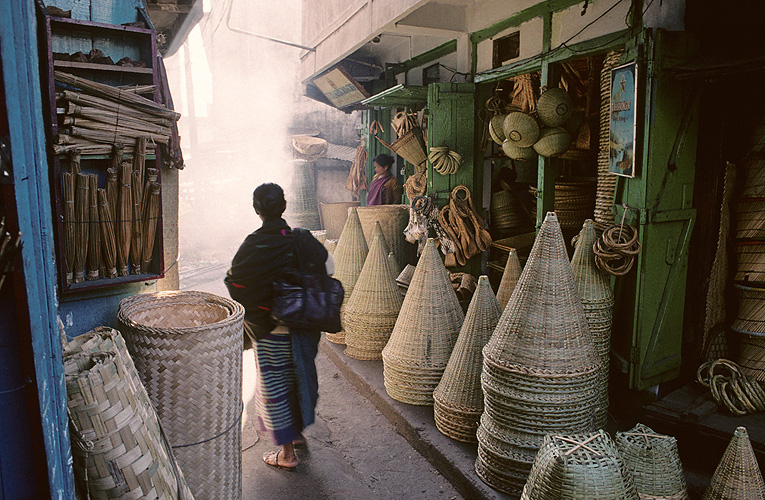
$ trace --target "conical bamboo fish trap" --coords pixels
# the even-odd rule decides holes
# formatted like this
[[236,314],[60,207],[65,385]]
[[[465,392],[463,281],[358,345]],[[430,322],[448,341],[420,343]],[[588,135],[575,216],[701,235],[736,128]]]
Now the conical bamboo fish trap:
[[[341,311],[341,320],[344,314],[344,308],[351,296],[356,282],[363,268],[368,252],[368,246],[361,225],[356,208],[351,208],[344,228],[333,255],[335,263],[335,270],[334,277],[340,281],[345,291],[344,302]],[[344,344],[344,331],[334,333],[326,333],[327,339],[333,343]]]
[[592,219],[587,219],[584,223],[583,227],[577,238],[574,254],[571,262],[572,272],[577,289],[601,363],[599,374],[599,392],[598,405],[595,411],[595,424],[597,428],[605,428],[608,416],[607,411],[609,403],[608,392],[610,349],[610,340],[613,318],[614,296],[607,276],[596,266],[593,245],[598,238]]
[[521,265],[515,248],[510,248],[507,259],[496,297],[502,312],[505,309],[515,288],[522,271]]
[[655,433],[651,428],[642,424],[638,424],[628,432],[616,432],[615,443],[628,471],[632,474],[640,499],[665,499],[688,500],[686,483],[676,441],[674,437]]
[[319,203],[322,226],[326,231],[327,239],[338,239],[341,234],[348,217],[348,212],[351,207],[359,207],[359,201],[353,201],[351,202]]
[[441,380],[434,392],[434,415],[437,428],[444,434],[459,441],[476,442],[475,432],[483,409],[483,393],[480,383],[482,363],[482,351],[492,334],[501,314],[501,310],[492,290],[487,276],[481,276],[471,301],[457,341]]
[[344,352],[350,357],[363,360],[374,360],[381,359],[381,354],[394,328],[403,300],[390,270],[384,242],[384,238],[381,234],[375,236],[361,273],[354,287],[352,295],[346,304],[343,316],[346,348]]
[[711,479],[710,483],[701,500],[733,499],[752,500],[765,500],[765,483],[755,455],[747,432],[744,427],[738,427]]
[[358,207],[358,214],[366,241],[371,241],[375,223],[379,221],[387,243],[396,256],[399,270],[407,264],[411,263],[413,259],[415,246],[406,241],[404,233],[409,221],[409,205],[380,205],[378,206]]
[[464,315],[454,292],[446,270],[435,246],[433,239],[429,239],[421,255],[390,339],[382,353],[386,391],[393,398],[405,403],[420,405],[431,405],[433,401],[432,395],[442,376],[464,320]]
[[312,164],[304,160],[293,160],[293,175],[291,184],[289,190],[285,193],[287,202],[285,214],[285,218],[292,227],[298,227],[310,230],[318,230],[322,229],[320,219],[313,173]]
[[[491,339],[483,350],[484,360],[482,382],[485,398],[485,410],[477,433],[479,449],[476,471],[483,480],[496,489],[512,494],[519,494],[526,480],[518,478],[530,470],[535,450],[539,448],[545,435],[553,433],[577,434],[594,431],[593,411],[597,405],[598,372],[600,362],[575,285],[557,217],[549,212],[534,243],[531,253],[509,302],[502,315]],[[511,476],[500,474],[503,468],[514,472]]]
[[389,251],[387,257],[388,262],[391,273],[394,280],[395,281],[399,274],[399,270],[397,268],[398,262],[393,251]]

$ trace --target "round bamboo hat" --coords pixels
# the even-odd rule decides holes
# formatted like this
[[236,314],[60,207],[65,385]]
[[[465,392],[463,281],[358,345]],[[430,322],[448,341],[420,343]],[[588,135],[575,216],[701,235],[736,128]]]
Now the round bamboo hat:
[[563,127],[556,127],[552,128],[544,128],[540,133],[537,140],[533,145],[534,150],[541,156],[546,157],[555,157],[565,152],[569,147],[571,143],[571,135]]
[[398,269],[402,269],[407,264],[413,262],[416,247],[406,240],[404,233],[409,221],[409,205],[379,205],[375,206],[358,207],[358,214],[365,238],[371,242],[375,222],[379,222],[387,244],[394,253],[398,262]]
[[403,300],[391,272],[384,246],[384,237],[377,235],[373,240],[366,261],[349,300],[345,306],[344,317],[345,343],[347,347],[344,352],[350,357],[363,360],[372,360],[381,359],[381,354],[394,328]]
[[433,402],[432,394],[444,372],[464,319],[463,313],[448,277],[448,273],[431,238],[427,242],[417,265],[390,339],[382,352],[385,384],[386,390],[391,397],[405,403],[430,406]]
[[581,231],[576,239],[574,255],[571,262],[572,272],[577,289],[601,363],[599,378],[599,402],[595,412],[595,424],[597,428],[604,428],[607,422],[609,365],[610,357],[610,341],[614,301],[614,297],[608,277],[596,266],[593,245],[598,238],[592,219],[586,219]]
[[503,152],[510,158],[522,161],[535,159],[537,157],[537,153],[532,146],[525,147],[521,147],[509,140],[505,140],[502,144]]
[[514,145],[520,147],[530,147],[536,143],[540,134],[539,126],[537,122],[531,115],[520,112],[514,112],[507,115],[503,123],[503,127],[505,139]]
[[550,88],[541,95],[537,104],[537,112],[541,121],[548,127],[559,127],[566,123],[571,116],[573,111],[573,107],[572,102],[567,92],[561,88]]
[[746,428],[738,426],[701,500],[732,499],[765,500],[765,483],[750,441]]
[[492,117],[489,123],[489,133],[494,142],[501,146],[506,139],[504,131],[504,122],[507,115],[505,114],[499,114]]
[[492,334],[501,314],[501,310],[492,290],[487,276],[481,276],[472,298],[456,344],[454,348],[442,378],[433,395],[436,426],[442,433],[459,441],[476,442],[475,434],[480,416],[483,410],[483,393],[480,383],[480,377],[482,366],[482,350]]
[[[368,252],[368,248],[356,208],[349,208],[348,218],[333,255],[335,263],[335,270],[334,277],[340,281],[345,291],[344,301],[341,311],[341,321],[343,318],[344,308],[353,292],[354,287],[364,265]],[[344,344],[344,331],[334,333],[326,333],[327,340],[334,343]]]
[[497,293],[497,298],[501,311],[505,309],[515,288],[522,271],[521,265],[515,248],[511,248],[508,253],[508,256]]
[[669,498],[679,500],[687,500],[688,496],[685,478],[675,438],[670,436],[658,434],[643,424],[638,423],[634,428],[626,432],[617,432],[615,439],[616,446],[624,462],[627,469],[632,475],[640,498],[645,499],[652,499]]
[[349,202],[319,203],[322,226],[326,231],[327,239],[338,239],[341,234],[348,217],[348,209],[352,207],[359,207],[359,201],[353,201]]

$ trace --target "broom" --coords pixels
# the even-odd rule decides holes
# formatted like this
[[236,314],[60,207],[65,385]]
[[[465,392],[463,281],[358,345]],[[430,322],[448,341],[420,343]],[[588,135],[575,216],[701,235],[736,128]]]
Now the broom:
[[96,174],[89,174],[88,179],[89,220],[87,267],[87,272],[86,279],[90,281],[99,279],[100,274],[101,262],[101,243],[99,227],[99,220],[97,194],[98,184],[98,178]]
[[146,136],[139,136],[135,142],[135,152],[133,158],[133,172],[137,171],[139,176],[138,180],[139,182],[138,187],[142,187],[144,180],[145,165],[147,142]]
[[132,179],[132,212],[133,216],[132,221],[132,233],[130,241],[130,252],[131,274],[141,274],[141,256],[143,224],[141,209],[141,202],[142,192],[140,178],[140,172],[134,167],[131,175]]
[[155,182],[151,182],[151,192],[148,197],[147,210],[145,214],[144,235],[142,254],[142,265],[145,272],[148,272],[151,263],[159,213],[159,201],[160,185]]
[[131,242],[132,222],[132,210],[133,206],[131,186],[131,166],[129,161],[125,161],[120,165],[119,176],[119,196],[117,212],[117,225],[116,229],[117,245],[117,264],[119,276],[128,276],[128,262]]
[[71,152],[70,161],[70,171],[73,176],[73,180],[76,184],[78,175],[81,171],[81,152],[76,149]]
[[119,165],[116,167],[107,169],[106,194],[110,215],[109,220],[111,221],[113,228],[113,233],[115,230],[116,213],[119,189],[118,186],[118,173]]
[[85,275],[85,269],[88,246],[89,214],[89,197],[88,193],[89,187],[88,175],[80,173],[77,176],[77,188],[75,196],[75,215],[76,219],[75,236],[75,247],[73,268],[74,278],[74,283],[80,283],[84,281]]
[[102,251],[102,259],[105,269],[104,277],[113,278],[117,278],[116,261],[116,244],[114,224],[112,217],[113,210],[109,205],[108,195],[106,189],[98,189],[97,195],[98,195]]
[[72,172],[64,172],[62,175],[64,206],[64,240],[65,254],[66,284],[70,285],[73,279],[73,275],[75,239],[75,195],[74,178]]

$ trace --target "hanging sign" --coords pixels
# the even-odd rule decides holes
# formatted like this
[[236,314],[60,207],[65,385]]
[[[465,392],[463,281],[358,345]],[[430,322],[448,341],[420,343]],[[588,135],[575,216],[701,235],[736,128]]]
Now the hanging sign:
[[635,177],[635,151],[637,95],[637,72],[636,63],[634,62],[615,68],[611,71],[610,118],[609,165],[609,172],[616,175],[631,177]]
[[335,107],[340,108],[346,107],[361,101],[369,96],[365,89],[346,71],[342,67],[338,66],[320,76],[313,79],[312,82],[325,96]]

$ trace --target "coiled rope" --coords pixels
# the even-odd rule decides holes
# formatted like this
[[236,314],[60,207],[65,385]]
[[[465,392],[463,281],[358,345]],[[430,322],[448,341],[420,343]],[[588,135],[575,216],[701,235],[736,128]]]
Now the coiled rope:
[[765,391],[756,380],[744,374],[739,366],[733,362],[722,358],[717,360],[702,364],[697,371],[697,379],[701,384],[710,389],[713,398],[718,405],[724,406],[732,413],[740,416],[765,410]]

